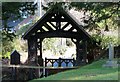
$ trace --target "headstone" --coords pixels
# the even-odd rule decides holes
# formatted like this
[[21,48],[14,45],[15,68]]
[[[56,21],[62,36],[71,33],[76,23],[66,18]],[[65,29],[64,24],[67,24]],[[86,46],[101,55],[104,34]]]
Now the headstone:
[[[10,64],[13,65],[19,65],[20,63],[20,54],[15,50],[11,53],[10,58]],[[17,67],[12,67],[12,78],[15,82],[16,81],[18,76],[17,77],[18,74],[17,69],[18,71]]]
[[109,43],[109,60],[106,62],[107,63],[102,66],[107,67],[117,67],[118,66],[117,61],[114,60],[114,47],[112,43]]
[[11,53],[10,60],[10,64],[15,65],[21,64],[20,63],[20,54],[15,50]]
[[112,44],[110,42],[109,45],[109,61],[112,61],[114,58],[114,48]]

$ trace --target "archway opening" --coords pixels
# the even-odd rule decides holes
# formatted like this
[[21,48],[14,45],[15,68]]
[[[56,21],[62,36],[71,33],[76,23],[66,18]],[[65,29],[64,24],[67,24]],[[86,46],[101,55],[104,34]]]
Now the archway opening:
[[[72,58],[76,59],[76,45],[72,42],[70,38],[45,38],[42,43],[42,48],[43,56],[42,57],[43,59],[48,58]],[[38,53],[39,55],[39,50]]]

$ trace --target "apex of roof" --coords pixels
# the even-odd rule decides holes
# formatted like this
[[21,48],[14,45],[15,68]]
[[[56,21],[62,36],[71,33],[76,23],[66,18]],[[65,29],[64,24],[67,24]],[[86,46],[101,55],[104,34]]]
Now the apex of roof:
[[79,32],[80,35],[81,33],[86,36],[82,36],[85,37],[90,38],[90,35],[84,30],[82,25],[79,25],[82,23],[78,23],[80,22],[70,13],[66,10],[61,7],[62,6],[56,5],[52,7],[37,21],[30,29],[29,28],[27,32],[26,30],[26,32],[23,36],[24,40],[25,38],[26,40],[29,35],[39,29],[37,28],[40,27],[44,24],[41,23],[45,23],[43,22],[48,21],[49,18],[52,17],[53,14],[60,14],[64,15],[67,19],[69,21],[75,25],[75,30],[76,28]]

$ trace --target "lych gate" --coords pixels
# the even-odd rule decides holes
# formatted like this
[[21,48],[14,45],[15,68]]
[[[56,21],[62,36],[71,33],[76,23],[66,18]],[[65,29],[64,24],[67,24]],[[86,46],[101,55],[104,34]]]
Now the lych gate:
[[[66,11],[63,8],[56,6],[52,8],[47,11],[46,14],[44,14],[40,20],[33,25],[23,36],[23,38],[28,40],[28,58],[30,59],[34,56],[38,62],[40,66],[43,66],[42,51],[42,42],[44,38],[60,37],[65,38],[71,38],[71,39],[76,45],[76,64],[74,65],[78,66],[82,64],[85,64],[86,63],[87,53],[87,41],[91,39],[90,35],[84,30],[82,25],[80,25],[78,21],[74,18],[73,17],[70,13]],[[37,53],[39,50],[40,52],[39,57]],[[64,25],[61,24],[65,23],[64,24]]]

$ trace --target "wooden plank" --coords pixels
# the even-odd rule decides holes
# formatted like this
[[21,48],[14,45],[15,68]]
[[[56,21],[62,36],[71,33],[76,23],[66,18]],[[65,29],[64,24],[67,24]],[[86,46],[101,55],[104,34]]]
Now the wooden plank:
[[66,24],[62,27],[62,31],[63,30],[70,24],[68,23]]
[[49,29],[44,26],[42,26],[42,29],[46,30],[44,31],[49,31]]
[[68,31],[72,32],[72,30],[76,29],[73,27],[71,27]]
[[52,14],[48,14],[50,13],[48,12],[39,20],[29,29],[27,30],[29,31],[26,31],[23,37],[24,39],[28,39],[26,38],[31,37],[29,35],[34,32],[38,30],[40,26],[41,27],[44,23],[46,20],[47,22],[47,19],[51,17]]
[[44,26],[50,31],[54,30],[46,23],[44,23]]
[[52,22],[48,22],[56,29],[57,28]]
[[63,31],[59,32],[61,31],[54,31],[48,32],[50,31],[46,32],[41,33],[43,32],[40,33],[37,33],[36,36],[38,38],[46,38],[57,37],[70,38],[78,38],[79,37],[80,38],[79,34],[78,34],[75,32],[69,32],[65,31],[67,32]]
[[[46,21],[52,22],[56,22],[57,20],[57,18],[52,18],[54,19],[49,19]],[[67,21],[69,20],[65,19],[60,18],[59,21],[62,22],[69,22]]]
[[42,58],[42,43],[43,39],[40,39],[40,58]]

